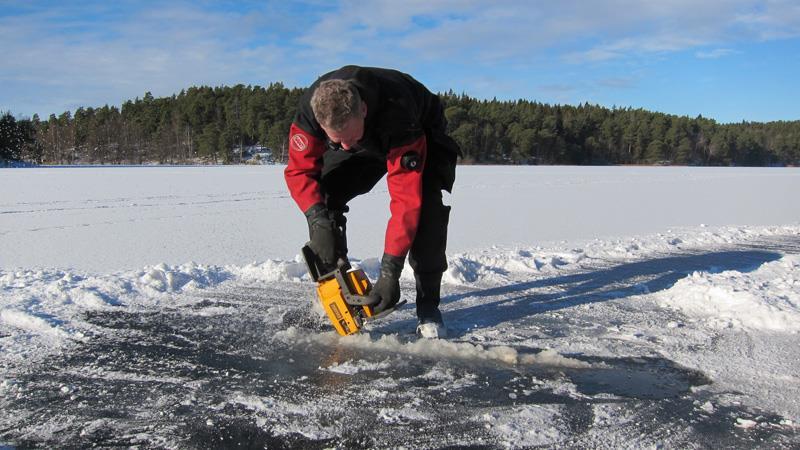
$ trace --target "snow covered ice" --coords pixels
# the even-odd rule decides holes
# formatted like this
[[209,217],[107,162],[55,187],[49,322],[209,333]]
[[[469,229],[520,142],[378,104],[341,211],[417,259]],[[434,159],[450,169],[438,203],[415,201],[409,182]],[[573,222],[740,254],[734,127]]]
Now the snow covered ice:
[[[797,169],[691,168],[460,167],[455,191],[444,200],[453,206],[443,304],[449,340],[415,340],[413,304],[372,325],[364,334],[343,338],[331,331],[315,304],[314,288],[297,253],[307,237],[303,218],[286,193],[279,166],[266,167],[176,167],[0,169],[0,343],[0,447],[121,446],[184,448],[231,447],[329,447],[650,448],[796,448],[800,443],[800,201],[800,173]],[[388,210],[387,192],[380,186],[352,203],[348,231],[353,260],[375,279]],[[403,275],[404,298],[413,303],[413,277],[408,267]]]

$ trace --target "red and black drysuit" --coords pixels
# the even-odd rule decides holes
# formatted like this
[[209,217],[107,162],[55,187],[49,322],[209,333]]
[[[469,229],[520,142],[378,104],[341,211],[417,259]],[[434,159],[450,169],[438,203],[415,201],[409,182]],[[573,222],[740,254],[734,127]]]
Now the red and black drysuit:
[[[301,100],[289,136],[289,161],[284,175],[292,197],[303,212],[321,203],[334,213],[343,228],[348,201],[369,191],[386,174],[391,201],[390,205],[391,217],[387,225],[384,253],[404,259],[407,253],[417,281],[417,313],[422,317],[438,311],[440,278],[447,266],[445,252],[447,230],[450,207],[443,205],[441,190],[451,191],[455,177],[456,158],[460,151],[457,144],[445,134],[446,122],[439,98],[409,75],[388,69],[347,66],[322,76],[311,86]],[[344,79],[353,82],[367,106],[363,138],[351,149],[345,150],[329,140],[313,114],[310,101],[317,84],[330,79]]]

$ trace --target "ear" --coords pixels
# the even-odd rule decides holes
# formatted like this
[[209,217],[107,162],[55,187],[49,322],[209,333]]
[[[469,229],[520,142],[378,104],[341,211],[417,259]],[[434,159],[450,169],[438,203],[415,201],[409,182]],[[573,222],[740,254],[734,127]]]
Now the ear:
[[367,106],[366,102],[362,101],[361,104],[361,112],[362,118],[366,118],[367,112]]

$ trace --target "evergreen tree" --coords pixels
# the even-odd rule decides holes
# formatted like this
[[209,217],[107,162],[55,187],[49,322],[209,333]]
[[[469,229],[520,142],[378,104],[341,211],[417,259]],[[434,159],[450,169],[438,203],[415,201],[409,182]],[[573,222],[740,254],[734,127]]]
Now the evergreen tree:
[[645,154],[644,161],[648,163],[653,164],[662,162],[666,160],[666,153],[669,149],[668,145],[660,140],[654,140],[649,143]]
[[214,123],[209,123],[204,128],[198,140],[198,153],[200,157],[212,159],[214,163],[216,163],[218,154],[220,147],[220,132],[218,126]]

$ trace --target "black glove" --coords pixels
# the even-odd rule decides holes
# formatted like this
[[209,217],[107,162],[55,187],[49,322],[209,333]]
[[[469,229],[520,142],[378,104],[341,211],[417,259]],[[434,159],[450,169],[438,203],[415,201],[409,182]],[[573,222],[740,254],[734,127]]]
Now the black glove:
[[332,270],[336,267],[336,244],[337,228],[326,207],[323,204],[319,203],[308,209],[305,213],[308,222],[310,239],[309,246],[319,259],[324,266],[322,271],[326,272]]
[[379,278],[368,295],[372,300],[370,304],[373,308],[374,313],[378,314],[392,307],[397,304],[400,298],[400,292],[399,279],[405,262],[405,258],[384,254],[381,261],[381,270]]

